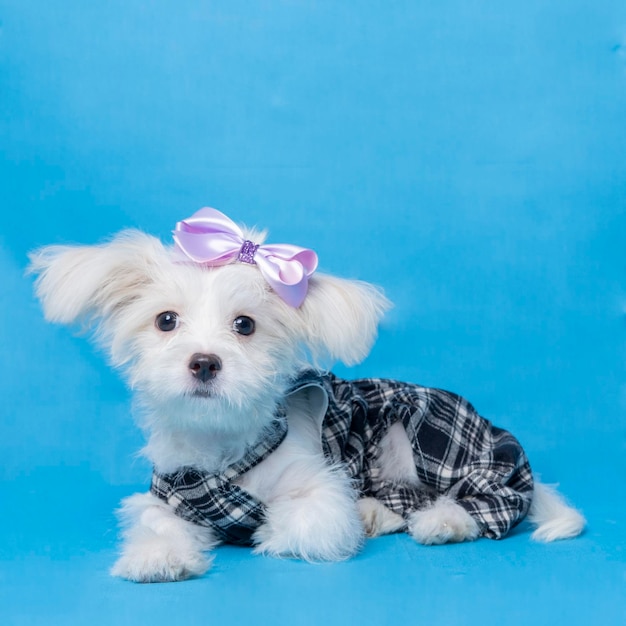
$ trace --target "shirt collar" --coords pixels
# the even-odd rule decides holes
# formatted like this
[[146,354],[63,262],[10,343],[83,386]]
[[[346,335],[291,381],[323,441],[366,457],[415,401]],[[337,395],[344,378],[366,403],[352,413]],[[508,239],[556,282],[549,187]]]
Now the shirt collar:
[[290,398],[308,391],[308,399],[311,409],[320,433],[321,434],[322,423],[327,411],[329,403],[329,397],[332,392],[328,374],[317,370],[309,369],[300,372],[290,383],[285,394],[287,404]]

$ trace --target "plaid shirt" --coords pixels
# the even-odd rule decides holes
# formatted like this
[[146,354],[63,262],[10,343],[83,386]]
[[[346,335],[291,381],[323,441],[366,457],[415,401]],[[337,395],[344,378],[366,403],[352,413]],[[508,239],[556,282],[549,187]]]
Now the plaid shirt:
[[[324,390],[328,399],[328,407],[322,423],[322,442],[324,453],[330,462],[342,464],[361,496],[373,496],[404,517],[426,506],[439,495],[448,495],[460,504],[478,523],[482,536],[499,539],[526,515],[532,498],[533,478],[526,456],[518,441],[509,433],[496,427],[480,416],[466,400],[450,392],[384,379],[341,380],[332,374],[307,371],[293,382],[289,395],[314,384]],[[177,514],[186,520],[212,528],[223,541],[250,546],[253,533],[264,521],[265,505],[232,481],[259,463],[279,446],[287,432],[286,418],[282,409],[276,419],[257,445],[253,446],[240,461],[218,474],[186,468],[169,475],[153,472],[151,491],[174,507]],[[401,422],[410,438],[420,486],[381,480],[375,462],[380,452],[380,441],[394,422]]]

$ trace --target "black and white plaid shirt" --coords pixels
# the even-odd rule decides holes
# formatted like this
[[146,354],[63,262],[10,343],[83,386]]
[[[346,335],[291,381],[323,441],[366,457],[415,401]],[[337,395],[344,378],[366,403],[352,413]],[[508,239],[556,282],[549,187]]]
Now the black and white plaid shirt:
[[[514,436],[483,419],[466,400],[450,392],[384,379],[341,380],[332,374],[306,371],[294,381],[289,394],[313,385],[323,389],[328,399],[328,407],[322,423],[322,443],[324,452],[329,461],[343,465],[361,496],[373,496],[406,518],[410,513],[426,506],[438,495],[448,495],[461,505],[478,523],[482,536],[499,539],[527,514],[533,491],[533,478],[525,453]],[[223,541],[250,546],[253,533],[264,521],[265,505],[232,481],[263,460],[280,445],[287,433],[287,423],[282,410],[277,417],[258,444],[249,449],[243,458],[217,475],[186,467],[173,474],[153,473],[151,492],[174,507],[177,514],[188,521],[211,527]],[[402,423],[411,441],[420,487],[380,480],[375,462],[380,452],[380,441],[391,425],[398,421]]]

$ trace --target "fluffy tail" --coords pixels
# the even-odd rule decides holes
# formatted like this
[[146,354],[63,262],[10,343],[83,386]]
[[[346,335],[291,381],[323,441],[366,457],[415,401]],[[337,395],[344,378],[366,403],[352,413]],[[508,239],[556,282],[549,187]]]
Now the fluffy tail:
[[528,518],[537,527],[532,535],[532,539],[543,542],[548,542],[560,539],[572,538],[580,534],[584,529],[586,521],[581,513],[568,505],[560,494],[553,488],[540,483],[535,483],[533,498]]

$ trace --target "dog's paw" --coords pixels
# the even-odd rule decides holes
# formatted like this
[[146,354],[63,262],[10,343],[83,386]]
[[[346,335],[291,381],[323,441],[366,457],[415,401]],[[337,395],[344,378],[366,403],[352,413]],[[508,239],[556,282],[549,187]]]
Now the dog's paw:
[[202,553],[178,546],[161,536],[155,535],[149,538],[143,538],[139,541],[126,544],[122,554],[112,568],[110,573],[114,576],[141,583],[164,582],[170,582],[183,580],[204,574],[210,566],[211,560]]
[[478,525],[465,509],[448,497],[440,497],[432,506],[426,509],[417,511],[411,514],[408,521],[408,532],[418,542],[425,545],[432,545],[475,540],[480,534]]
[[278,557],[294,557],[313,562],[346,560],[358,552],[364,540],[364,530],[356,507],[353,502],[347,501],[335,506],[324,506],[325,502],[304,498],[297,498],[276,503],[269,508],[266,521],[256,532],[253,539],[256,545],[255,552]]
[[399,531],[406,525],[404,518],[400,515],[392,511],[375,498],[369,497],[359,499],[358,503],[359,513],[364,527],[365,533],[368,537],[374,537]]

